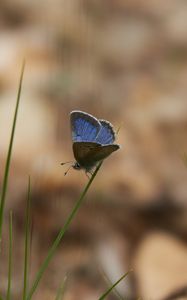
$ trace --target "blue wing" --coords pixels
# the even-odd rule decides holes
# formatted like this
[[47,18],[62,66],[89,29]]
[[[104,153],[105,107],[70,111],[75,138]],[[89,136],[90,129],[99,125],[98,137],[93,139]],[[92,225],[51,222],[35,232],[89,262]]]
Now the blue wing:
[[107,121],[103,120],[99,120],[99,121],[101,124],[101,128],[96,138],[95,142],[97,142],[103,145],[106,145],[113,144],[115,140],[115,133],[112,124]]
[[75,142],[94,142],[100,130],[101,126],[100,122],[94,117],[91,115],[81,111],[72,111],[70,114],[70,118],[72,133],[72,140]]

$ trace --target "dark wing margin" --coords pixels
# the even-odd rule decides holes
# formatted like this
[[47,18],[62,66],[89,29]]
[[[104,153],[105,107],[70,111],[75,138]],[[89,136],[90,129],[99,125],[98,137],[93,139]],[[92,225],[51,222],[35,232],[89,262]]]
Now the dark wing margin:
[[101,126],[100,122],[93,116],[84,112],[80,111],[72,111],[70,114],[70,120],[72,132],[72,140],[75,142],[94,142],[100,130]]
[[96,138],[96,142],[101,143],[103,145],[113,144],[115,140],[115,132],[111,123],[105,120],[99,120],[99,121],[101,124],[101,128]]

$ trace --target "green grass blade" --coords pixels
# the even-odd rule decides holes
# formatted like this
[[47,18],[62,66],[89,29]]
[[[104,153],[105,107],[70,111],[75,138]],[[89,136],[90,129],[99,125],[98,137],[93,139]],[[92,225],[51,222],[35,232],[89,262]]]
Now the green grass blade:
[[9,259],[8,276],[8,284],[7,291],[6,300],[10,300],[11,296],[11,288],[12,272],[12,226],[13,228],[12,223],[12,211],[10,212],[9,221]]
[[28,194],[26,207],[25,224],[25,237],[24,254],[24,272],[23,289],[23,295],[22,299],[25,300],[26,298],[28,286],[28,275],[29,257],[29,251],[30,231],[30,199],[31,187],[30,178],[29,176],[28,185]]
[[[108,286],[112,286],[112,282],[111,281],[108,277],[106,273],[102,270],[102,274],[105,281]],[[119,300],[124,300],[124,299],[117,290],[116,287],[114,287],[113,292]]]
[[55,300],[62,300],[62,298],[64,294],[65,289],[66,285],[67,277],[66,275],[65,277],[59,288],[57,292],[57,294],[55,298]]
[[103,294],[98,300],[102,300],[106,298],[109,294],[122,280],[128,275],[130,275],[128,274],[132,271],[129,271],[126,273],[118,280]]
[[96,175],[100,168],[102,164],[102,161],[98,166],[88,182],[84,190],[83,191],[75,204],[75,205],[68,217],[64,225],[57,236],[48,253],[46,258],[40,268],[37,274],[33,284],[26,299],[26,300],[30,300],[32,297],[42,277],[42,276],[49,264],[49,263],[54,255],[56,250],[62,239],[69,226],[78,210],[81,205],[88,190]]
[[8,151],[7,155],[5,168],[2,186],[2,190],[0,204],[0,242],[2,237],[2,232],[3,218],[5,202],[7,189],[9,173],[11,157],[13,145],[13,143],[15,132],[17,118],[19,105],[20,101],[21,92],[22,86],[23,76],[24,72],[25,62],[23,62],[19,83],[18,91],[17,96],[16,105],[15,109],[14,116],[11,133]]

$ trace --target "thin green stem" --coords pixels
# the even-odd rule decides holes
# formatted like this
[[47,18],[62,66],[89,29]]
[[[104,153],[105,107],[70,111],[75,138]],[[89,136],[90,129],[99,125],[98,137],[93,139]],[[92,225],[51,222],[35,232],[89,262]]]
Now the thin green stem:
[[25,247],[24,254],[24,274],[23,291],[23,295],[22,299],[25,300],[26,298],[28,286],[28,271],[29,261],[28,263],[29,257],[29,250],[30,232],[30,199],[31,187],[30,178],[29,176],[28,183],[28,192],[26,208],[25,225],[25,244],[24,249]]
[[66,285],[67,277],[66,275],[65,277],[59,288],[57,292],[57,294],[55,298],[55,300],[61,300],[64,294],[65,289]]
[[81,194],[79,198],[75,204],[64,225],[57,236],[48,253],[46,258],[40,268],[37,274],[33,284],[26,299],[26,300],[30,300],[32,297],[42,277],[42,276],[49,264],[49,263],[54,255],[54,254],[64,235],[73,219],[78,210],[81,205],[88,190],[96,175],[100,168],[102,164],[102,161],[98,166],[88,182],[85,188]]
[[[102,270],[102,274],[104,279],[105,279],[107,285],[111,287],[112,286],[112,282],[111,281],[108,277],[106,273]],[[116,296],[118,299],[123,300],[125,299],[120,295],[120,294],[116,288],[117,287],[114,287],[113,292]]]
[[111,291],[124,279],[131,271],[129,271],[126,273],[118,280],[103,294],[98,300],[102,300],[106,298]]
[[10,211],[9,220],[9,258],[8,275],[8,284],[7,291],[6,300],[10,300],[11,294],[11,289],[12,273],[12,226],[13,228],[12,223],[12,211]]
[[18,91],[17,96],[16,105],[15,109],[14,116],[11,133],[9,145],[6,162],[4,173],[2,188],[1,200],[0,203],[0,242],[2,237],[2,232],[3,218],[5,202],[7,189],[9,173],[10,168],[10,164],[12,152],[14,138],[18,111],[20,100],[22,86],[23,76],[24,72],[25,62],[23,62],[21,72],[19,83]]

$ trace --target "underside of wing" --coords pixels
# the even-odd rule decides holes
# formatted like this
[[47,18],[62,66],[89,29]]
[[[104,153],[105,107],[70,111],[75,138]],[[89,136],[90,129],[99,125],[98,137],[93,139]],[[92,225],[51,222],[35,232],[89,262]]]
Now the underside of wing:
[[82,166],[90,165],[92,161],[92,152],[97,151],[97,149],[101,148],[101,144],[93,142],[74,142],[73,145],[73,150],[74,156],[77,162]]
[[97,136],[100,130],[101,126],[100,122],[94,117],[92,115],[85,113],[81,111],[72,111],[70,115],[70,119],[72,132],[72,140],[75,142],[90,142],[95,141],[95,139]]
[[97,162],[104,160],[106,158],[115,151],[117,151],[120,147],[120,146],[116,144],[108,145],[102,145],[97,143],[85,142],[77,142],[73,143],[73,150],[75,158],[79,164],[83,167],[88,168],[97,164]]
[[92,160],[96,162],[101,161],[108,157],[111,154],[119,149],[121,147],[117,144],[110,144],[112,145],[108,144],[110,145],[103,145],[99,148],[95,149],[92,150],[90,154],[92,158]]

